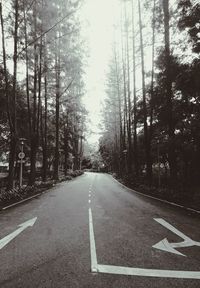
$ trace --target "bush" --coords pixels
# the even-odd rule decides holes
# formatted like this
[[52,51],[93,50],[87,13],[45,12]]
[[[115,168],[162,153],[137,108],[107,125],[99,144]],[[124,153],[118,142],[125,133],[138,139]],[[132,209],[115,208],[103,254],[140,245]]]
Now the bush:
[[74,170],[76,171],[69,170],[67,174],[69,175],[67,176],[70,176],[74,178],[75,177],[82,175],[84,172],[81,170]]
[[0,203],[7,203],[15,201],[19,201],[29,196],[34,192],[34,186],[27,186],[20,189],[18,188],[20,187],[15,188],[10,190],[2,189],[0,195]]
[[65,175],[67,176],[62,176],[60,177],[60,181],[67,181],[72,180],[72,177],[69,175]]

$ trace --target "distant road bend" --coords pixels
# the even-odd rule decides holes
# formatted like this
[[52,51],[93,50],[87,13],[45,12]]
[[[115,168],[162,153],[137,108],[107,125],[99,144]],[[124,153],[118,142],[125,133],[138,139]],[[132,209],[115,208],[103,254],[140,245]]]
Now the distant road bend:
[[16,288],[47,288],[51,287],[60,288],[91,288],[122,288],[135,287],[166,288],[170,287],[193,288],[200,287],[200,215],[158,201],[132,192],[121,185],[109,175],[101,173],[87,173],[69,182],[58,184],[47,193],[30,201],[1,212],[0,217],[0,288]]

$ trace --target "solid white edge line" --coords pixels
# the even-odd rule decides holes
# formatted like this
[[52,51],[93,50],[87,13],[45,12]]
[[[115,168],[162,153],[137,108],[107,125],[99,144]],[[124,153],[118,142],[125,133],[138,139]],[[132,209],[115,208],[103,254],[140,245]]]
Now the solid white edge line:
[[152,269],[134,268],[117,266],[107,265],[102,265],[98,264],[98,272],[102,273],[113,274],[121,275],[138,276],[154,277],[171,278],[191,279],[200,279],[200,272],[198,271],[188,271],[168,270]]
[[97,258],[96,249],[94,233],[93,225],[93,221],[91,208],[89,208],[89,229],[90,245],[91,262],[91,271],[93,272],[97,272],[98,270]]
[[36,197],[42,195],[40,194],[44,194],[42,193],[44,192],[40,193],[32,196],[28,198],[24,199],[20,201],[7,206],[2,208],[2,210],[6,210],[7,209],[15,206],[29,200]]
[[173,202],[170,202],[166,200],[162,199],[152,196],[145,194],[141,192],[139,192],[128,187],[123,184],[116,179],[111,175],[111,176],[114,180],[115,181],[122,186],[128,190],[129,190],[137,194],[139,194],[143,196],[157,200],[161,202],[162,202],[175,206],[185,209],[190,211],[195,212],[199,214],[200,214],[200,211],[198,210],[196,210],[192,208],[180,205]]

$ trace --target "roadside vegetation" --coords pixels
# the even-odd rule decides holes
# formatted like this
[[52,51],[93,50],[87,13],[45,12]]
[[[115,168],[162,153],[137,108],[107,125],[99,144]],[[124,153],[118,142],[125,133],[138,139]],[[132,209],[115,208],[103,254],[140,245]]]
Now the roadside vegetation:
[[49,179],[43,182],[41,178],[39,181],[39,179],[34,182],[34,185],[29,185],[27,182],[27,185],[23,185],[23,187],[15,186],[17,187],[12,189],[8,189],[5,187],[1,187],[0,200],[0,209],[4,207],[20,201],[23,200],[27,199],[30,197],[40,194],[45,191],[55,186],[55,185],[64,181],[69,181],[83,174],[84,173],[82,170],[78,170],[74,171],[70,170],[72,171],[68,171],[67,175],[63,175],[59,177],[59,180]]
[[113,45],[113,52],[107,79],[107,96],[104,106],[103,115],[105,131],[99,142],[99,150],[107,171],[112,172],[126,184],[141,191],[163,198],[187,205],[191,205],[200,208],[200,120],[200,62],[199,58],[200,52],[200,6],[199,1],[186,0],[168,1],[135,1],[121,1],[121,14],[115,29],[121,32],[120,38],[116,36]]
[[[84,52],[84,44],[80,34],[80,24],[78,13],[82,1],[46,0],[13,0],[0,2],[0,10],[1,40],[0,83],[0,176],[0,190],[0,203],[10,201],[32,194],[34,188],[35,194],[42,187],[52,186],[55,182],[64,179],[68,180],[75,176],[80,174],[83,151],[83,145],[85,125],[85,120],[87,113],[82,103],[82,97],[84,93],[83,72]],[[19,153],[23,151],[23,182],[19,190],[20,166]],[[25,190],[23,186],[28,186]]]

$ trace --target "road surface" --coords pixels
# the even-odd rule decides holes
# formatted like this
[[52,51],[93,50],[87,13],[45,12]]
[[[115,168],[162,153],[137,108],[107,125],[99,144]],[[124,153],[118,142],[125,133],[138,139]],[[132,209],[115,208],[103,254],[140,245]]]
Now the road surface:
[[199,244],[200,238],[200,215],[129,191],[114,180],[110,175],[98,173],[87,173],[69,182],[64,182],[53,187],[49,192],[27,202],[0,212],[0,288],[11,288],[46,288],[50,287],[61,288],[74,288],[78,287],[85,288],[122,288],[131,287],[138,288],[142,287],[159,288],[177,287],[186,288],[200,288],[200,248]]

